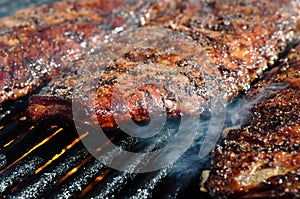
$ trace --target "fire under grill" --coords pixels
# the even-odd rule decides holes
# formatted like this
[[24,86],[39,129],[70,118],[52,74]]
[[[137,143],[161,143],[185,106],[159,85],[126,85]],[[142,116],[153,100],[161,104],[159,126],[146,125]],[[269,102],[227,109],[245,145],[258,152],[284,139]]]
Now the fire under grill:
[[[201,198],[209,197],[199,191],[199,177],[202,169],[209,168],[209,162],[208,158],[200,159],[198,155],[200,145],[196,144],[192,147],[174,164],[160,170],[152,172],[137,174],[118,171],[108,167],[94,158],[81,143],[81,139],[87,139],[89,136],[89,131],[79,137],[74,126],[59,125],[54,122],[45,121],[38,124],[34,124],[26,118],[21,110],[25,110],[27,105],[25,97],[11,104],[5,104],[1,107],[0,136],[0,195],[4,198],[118,198],[192,198],[196,197]],[[155,149],[161,145],[176,132],[177,123],[176,118],[167,122],[161,133],[164,137],[157,136],[151,144],[147,144],[148,149]],[[115,136],[120,132],[116,132],[111,134],[110,140],[124,148],[142,148],[146,147],[136,139],[129,137]],[[123,163],[130,169],[142,164],[144,160],[139,159]],[[115,158],[122,154],[119,150],[109,152],[108,157]],[[96,151],[104,150],[111,142],[100,143]],[[203,122],[201,128],[205,129],[206,122]],[[200,138],[194,143],[200,143]]]
[[[88,131],[79,137],[74,125],[64,125],[58,124],[54,121],[45,121],[38,124],[32,122],[25,116],[29,95],[15,101],[5,102],[0,105],[0,198],[7,198],[128,198],[170,198],[209,198],[208,194],[199,192],[199,177],[202,170],[209,168],[209,158],[200,159],[198,155],[200,144],[195,145],[186,152],[184,156],[174,164],[166,168],[153,172],[138,174],[126,173],[109,168],[94,158],[82,144],[81,139],[86,139],[90,136]],[[54,0],[9,1],[5,0],[0,2],[0,17],[8,16],[18,10],[28,7],[58,1]],[[144,148],[143,144],[134,139],[115,136],[118,132],[114,132],[111,138],[116,144],[126,148]],[[172,133],[176,132],[176,121],[169,120],[161,135],[168,135],[172,137]],[[147,147],[154,150],[164,144],[165,139],[158,137]],[[126,164],[129,168],[139,165],[143,160],[138,160]],[[105,150],[110,143],[99,143],[98,151]],[[120,155],[120,151],[114,151],[109,154],[112,158]],[[201,137],[194,143],[200,143]],[[203,122],[203,130],[207,123]],[[39,89],[31,94],[37,93]]]
[[[152,160],[141,156],[131,159],[122,159],[121,164],[125,171],[121,171],[109,167],[101,161],[97,160],[84,145],[82,141],[86,139],[91,139],[92,134],[88,126],[83,134],[78,134],[78,127],[71,122],[67,124],[51,119],[41,121],[37,123],[30,120],[26,115],[29,98],[40,90],[46,83],[29,95],[14,101],[6,101],[0,105],[0,198],[110,198],[142,199],[153,198],[172,199],[179,198],[211,198],[208,194],[200,191],[200,178],[202,171],[210,169],[210,153],[201,159],[199,153],[211,122],[212,113],[206,112],[201,115],[201,119],[197,120],[198,132],[193,143],[183,155],[173,163],[166,167],[155,171],[144,173],[134,173],[130,172],[145,165]],[[136,152],[145,151],[154,151],[164,147],[176,136],[180,123],[180,118],[174,116],[167,119],[159,133],[149,139],[135,138],[127,135],[120,130],[105,132],[109,140],[97,143],[97,147],[92,150],[94,154],[104,154],[103,158],[106,163],[123,156],[123,150]],[[235,118],[236,114],[246,107],[242,93],[226,106],[226,116],[223,128],[235,126],[237,122],[242,122],[243,118]],[[0,5],[9,7],[5,10],[0,11],[0,17],[11,14],[9,11],[11,4],[5,0]],[[279,59],[284,58],[289,50],[297,44],[291,44],[279,55]],[[121,147],[110,151],[109,147],[114,144]],[[44,3],[57,1],[55,0],[44,0],[36,2]],[[30,5],[18,4],[19,9]],[[30,1],[34,6],[36,1]]]

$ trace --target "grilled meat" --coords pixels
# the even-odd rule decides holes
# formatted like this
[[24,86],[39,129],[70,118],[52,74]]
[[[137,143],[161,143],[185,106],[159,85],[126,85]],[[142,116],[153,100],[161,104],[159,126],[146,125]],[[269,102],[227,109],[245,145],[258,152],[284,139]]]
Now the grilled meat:
[[[94,59],[94,68],[93,75],[99,79],[97,89],[93,94],[97,102],[91,106],[96,107],[97,118],[102,127],[118,128],[113,116],[123,120],[130,118],[139,123],[148,122],[151,111],[157,111],[148,109],[151,103],[166,111],[168,115],[196,113],[210,103],[210,99],[216,94],[209,84],[213,82],[213,88],[219,88],[217,93],[225,93],[224,98],[229,99],[236,95],[239,91],[248,89],[251,82],[267,68],[268,64],[272,64],[282,50],[291,39],[293,34],[296,30],[296,20],[298,16],[297,7],[293,1],[257,1],[237,2],[227,1],[222,3],[213,1],[183,1],[176,4],[176,8],[173,12],[165,14],[157,20],[153,20],[148,26],[121,36],[106,47],[107,51],[120,52],[116,58],[111,58],[109,64],[104,67],[97,64],[104,62],[100,58],[110,54],[103,54],[103,49],[96,51],[91,55]],[[82,72],[78,72],[87,61],[83,59],[74,63],[75,67],[69,67],[70,76],[62,74],[41,91],[39,95],[33,96],[27,113],[36,121],[50,117],[61,116],[72,119],[71,106],[73,86],[89,78],[89,73],[85,77],[81,77]],[[126,74],[129,79],[134,77],[137,82],[146,82],[149,78],[150,83],[133,91],[127,88],[135,87],[132,83],[123,80]],[[135,43],[126,44],[126,39],[122,40],[123,36],[138,41],[150,41],[145,45],[141,45],[137,48],[131,47]],[[117,93],[116,96],[126,96],[125,103],[118,102],[118,97],[113,98],[112,91],[116,87],[124,93]],[[75,95],[79,96],[96,85],[87,84]],[[180,99],[175,95],[185,88],[190,91]],[[179,108],[178,103],[188,101],[193,103],[188,106]],[[172,40],[182,33],[184,38],[177,43]],[[111,109],[111,103],[114,99],[116,105],[122,104],[115,109]],[[172,46],[177,50],[171,51],[165,50]],[[151,31],[156,32],[155,36],[150,35]],[[153,83],[153,79],[157,80],[157,84]]]
[[289,53],[287,62],[283,61],[280,66],[271,71],[267,78],[261,81],[254,86],[247,95],[249,102],[254,101],[255,102],[251,109],[251,114],[248,119],[250,121],[239,129],[230,131],[220,146],[214,149],[212,156],[212,169],[205,184],[209,192],[216,198],[300,198],[300,152],[299,148],[300,140],[300,120],[299,116],[300,106],[300,46],[298,46]]
[[104,36],[114,30],[118,31],[121,27],[125,29],[129,26],[134,27],[148,22],[151,18],[155,18],[163,10],[171,10],[170,3],[162,1],[158,6],[148,2],[120,0],[114,0],[70,1],[66,0],[61,2],[27,9],[17,12],[15,15],[1,19],[0,24],[0,103],[7,100],[17,99],[31,92],[42,84],[42,83],[51,79],[73,60],[78,60],[86,53],[86,49],[97,44],[104,39]]

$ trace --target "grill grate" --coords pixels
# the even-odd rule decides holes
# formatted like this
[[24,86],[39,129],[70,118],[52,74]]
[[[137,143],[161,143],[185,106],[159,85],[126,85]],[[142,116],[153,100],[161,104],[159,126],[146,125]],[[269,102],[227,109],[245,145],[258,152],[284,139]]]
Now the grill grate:
[[[0,195],[4,198],[102,198],[175,198],[183,198],[182,193],[186,197],[189,193],[185,193],[191,182],[195,184],[197,188],[199,172],[185,173],[181,162],[186,162],[185,157],[189,157],[191,153],[196,154],[200,146],[194,146],[195,150],[191,150],[177,163],[161,170],[143,174],[134,174],[118,171],[107,167],[94,158],[85,148],[79,139],[85,139],[89,137],[88,131],[79,138],[75,128],[72,126],[59,126],[47,121],[34,125],[22,114],[16,115],[12,114],[1,121],[2,125],[0,131],[0,159],[1,163],[0,180]],[[125,148],[135,145],[138,149],[144,147],[133,138],[126,138],[113,141]],[[165,131],[161,137],[156,137],[153,143],[146,147],[151,150],[158,147],[163,143],[165,139],[172,135],[171,129]],[[130,169],[140,166],[146,161],[142,158],[136,160],[132,160],[127,164],[127,168]],[[117,149],[109,153],[109,157],[117,157],[123,152]],[[103,150],[109,143],[102,143],[97,150]],[[192,165],[198,170],[201,165],[199,161]],[[23,113],[27,106],[22,102],[24,106],[21,113]],[[203,197],[199,191],[197,190],[198,197]]]
[[[158,171],[141,174],[134,174],[118,171],[107,167],[93,157],[87,150],[79,140],[89,138],[89,132],[87,132],[79,138],[74,126],[63,126],[52,121],[44,121],[34,125],[29,119],[24,116],[25,111],[28,104],[28,96],[12,102],[6,102],[0,105],[0,197],[7,198],[119,198],[141,199],[154,198],[174,199],[172,198],[209,198],[209,196],[199,191],[199,178],[201,170],[205,169],[209,167],[209,159],[199,159],[198,154],[203,136],[199,137],[194,144],[176,163]],[[10,12],[29,5],[24,5],[28,2],[32,5],[36,5],[36,3],[51,2],[57,0],[33,0],[23,3],[5,0],[0,3],[0,7],[9,6],[5,13],[0,8],[0,17],[10,14]],[[150,150],[158,148],[170,137],[172,137],[172,127],[159,134],[164,137],[156,137],[151,144],[146,146]],[[115,137],[117,143],[125,148],[130,147],[134,145],[138,148],[145,148],[143,144],[137,142],[138,140],[132,138],[128,138],[122,141]],[[130,160],[126,168],[130,170],[143,165],[147,161],[142,157],[139,159]],[[118,157],[122,152],[119,150],[115,150],[109,153],[109,157]],[[109,143],[100,143],[98,150],[105,149]],[[285,57],[283,52],[279,57]],[[205,122],[203,122],[203,129],[205,129]]]

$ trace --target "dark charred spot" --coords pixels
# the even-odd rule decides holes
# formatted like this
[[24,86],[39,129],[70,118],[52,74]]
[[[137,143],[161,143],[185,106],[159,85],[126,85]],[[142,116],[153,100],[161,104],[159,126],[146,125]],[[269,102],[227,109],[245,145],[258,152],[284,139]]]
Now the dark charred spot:
[[[205,6],[204,9],[205,12],[211,12],[216,10],[217,9],[216,6],[216,2],[209,2],[204,5]],[[201,9],[199,12],[203,12]]]
[[176,66],[179,67],[185,67],[189,66],[189,61],[186,59],[182,59],[184,60],[180,60],[176,61]]
[[30,103],[32,104],[36,104],[46,106],[55,104],[58,105],[66,105],[70,103],[70,101],[59,97],[45,96],[34,96],[30,98]]
[[115,84],[117,80],[117,76],[112,77],[114,78],[110,78],[106,80],[103,80],[99,81],[99,86],[111,85]]

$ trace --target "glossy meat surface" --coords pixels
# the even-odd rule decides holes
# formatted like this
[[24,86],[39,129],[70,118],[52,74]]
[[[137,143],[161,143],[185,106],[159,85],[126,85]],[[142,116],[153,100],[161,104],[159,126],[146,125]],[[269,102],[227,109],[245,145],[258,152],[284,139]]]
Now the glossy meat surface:
[[300,108],[300,46],[298,46],[289,53],[287,61],[283,61],[279,66],[271,71],[265,79],[259,82],[252,88],[248,94],[248,103],[253,104],[250,109],[251,113],[247,118],[249,122],[238,129],[229,131],[222,144],[213,151],[212,160],[212,169],[205,184],[209,191],[214,197],[221,198],[300,198],[300,152],[299,148],[300,140],[300,120],[299,116]]
[[160,12],[160,9],[168,9],[169,3],[162,1],[158,7],[157,4],[154,8],[152,2],[117,0],[67,1],[68,0],[59,2],[22,10],[13,15],[0,20],[0,103],[4,101],[16,99],[29,93],[54,77],[59,73],[73,61],[82,58],[83,55],[87,53],[87,49],[92,47],[104,40],[105,35],[109,34],[113,31],[117,31],[121,28],[136,27],[146,22]]
[[[162,12],[146,26],[129,33],[125,33],[113,42],[106,44],[106,52],[96,51],[87,57],[93,58],[92,67],[104,70],[90,70],[90,74],[85,72],[86,77],[82,77],[81,67],[88,62],[85,58],[76,62],[64,73],[59,74],[49,85],[42,90],[40,94],[31,98],[31,104],[29,108],[29,114],[34,120],[45,119],[57,116],[61,103],[55,104],[59,101],[63,101],[65,106],[71,106],[73,87],[84,80],[88,80],[93,75],[99,78],[98,86],[93,95],[97,96],[95,104],[98,119],[103,127],[118,128],[112,117],[114,115],[122,120],[129,117],[139,122],[147,122],[150,113],[147,109],[148,104],[154,104],[171,114],[187,114],[200,113],[215,95],[215,91],[224,93],[223,99],[229,99],[238,94],[239,91],[249,89],[251,82],[279,57],[278,55],[292,38],[294,32],[297,31],[296,24],[298,13],[293,1],[282,2],[278,1],[271,2],[267,1],[227,2],[182,1],[173,4],[174,12]],[[129,79],[134,77],[137,82],[156,79],[159,85],[148,85],[141,90],[127,90],[133,86],[123,80],[124,76],[129,74]],[[118,96],[127,96],[126,103],[114,110],[110,108],[112,99],[112,89],[116,86],[120,86],[119,90],[124,90]],[[188,87],[189,92],[180,99],[176,96],[184,86]],[[88,84],[79,89],[78,96],[83,95],[84,91],[97,86]],[[179,109],[177,105],[179,101],[190,101],[195,103]],[[109,64],[104,67],[98,64],[104,62],[101,57],[111,58]],[[177,46],[171,53],[165,49]],[[72,118],[71,112],[67,113],[64,118]],[[134,41],[139,43],[139,48],[134,48]],[[156,34],[151,35],[151,28]],[[122,41],[122,37],[128,38]],[[149,40],[148,44],[143,40]],[[114,104],[122,103],[118,101]]]

